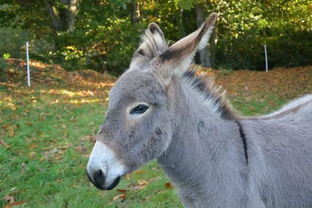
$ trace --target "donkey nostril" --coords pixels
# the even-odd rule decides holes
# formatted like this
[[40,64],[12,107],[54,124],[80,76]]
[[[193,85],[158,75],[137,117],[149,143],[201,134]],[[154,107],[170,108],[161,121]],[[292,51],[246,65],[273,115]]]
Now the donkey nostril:
[[98,169],[100,170],[95,171],[93,175],[94,181],[96,184],[102,186],[105,182],[105,177],[101,169]]

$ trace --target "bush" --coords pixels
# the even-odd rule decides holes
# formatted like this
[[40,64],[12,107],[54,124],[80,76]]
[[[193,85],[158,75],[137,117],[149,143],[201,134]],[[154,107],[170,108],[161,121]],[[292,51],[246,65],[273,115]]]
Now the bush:
[[85,53],[86,57],[87,64],[90,68],[94,68],[100,71],[108,71],[114,74],[119,74],[123,71],[128,67],[133,54],[140,42],[139,35],[143,32],[146,27],[146,23],[140,24],[133,24],[130,18],[126,17],[127,18],[120,18],[108,19],[108,25],[99,25],[95,32],[95,37],[94,41],[90,44]]
[[[260,36],[260,34],[247,33],[236,38],[226,37],[222,37],[217,44],[216,55],[216,65],[219,68],[242,69],[257,70],[264,70],[265,68],[264,43],[266,42],[268,53],[269,68],[284,67],[290,67],[312,65],[312,51],[311,32],[305,31],[300,31],[298,32],[294,31],[288,32],[284,31],[280,31],[280,33],[273,34],[269,37]],[[286,35],[279,35],[281,34],[288,34]]]
[[28,32],[22,29],[18,28],[12,28],[9,27],[5,28],[0,28],[0,35],[1,39],[0,44],[0,54],[4,54],[7,53],[11,54],[12,57],[16,58],[20,58],[25,57],[23,47],[25,47],[25,44],[29,37],[29,36]]

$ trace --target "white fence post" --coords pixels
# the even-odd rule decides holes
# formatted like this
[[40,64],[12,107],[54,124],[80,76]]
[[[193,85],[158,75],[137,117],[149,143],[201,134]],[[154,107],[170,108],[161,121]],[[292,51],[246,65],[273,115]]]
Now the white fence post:
[[268,71],[268,60],[267,51],[267,47],[265,43],[264,45],[265,59],[265,67],[267,73]]
[[26,45],[26,55],[27,69],[27,84],[30,88],[31,85],[30,80],[30,75],[29,60],[29,44],[27,40]]

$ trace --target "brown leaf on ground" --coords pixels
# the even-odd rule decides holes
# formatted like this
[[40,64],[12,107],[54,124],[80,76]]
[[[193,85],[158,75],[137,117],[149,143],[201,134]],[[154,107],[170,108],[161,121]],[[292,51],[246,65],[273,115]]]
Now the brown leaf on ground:
[[13,137],[15,134],[15,130],[13,126],[10,126],[10,128],[8,128],[8,133],[10,137]]
[[149,182],[143,179],[139,179],[138,182],[139,185],[145,186],[149,184]]
[[125,193],[121,193],[123,194],[116,195],[113,199],[113,201],[120,199],[125,200],[127,197]]
[[137,174],[143,174],[147,172],[144,170],[135,170],[134,173]]
[[26,203],[26,201],[17,201],[19,202],[15,202],[7,204],[6,204],[4,208],[11,208],[15,206],[21,205]]
[[149,182],[143,179],[142,179],[138,180],[138,181],[136,185],[131,185],[129,188],[132,190],[140,190],[145,188],[149,183]]
[[37,147],[39,145],[35,143],[33,143],[29,145],[29,149],[32,149]]
[[123,189],[117,189],[117,192],[124,193],[125,193],[129,190]]
[[164,184],[165,186],[165,188],[170,189],[174,188],[174,185],[172,183],[168,182]]
[[15,127],[14,126],[9,124],[4,124],[6,125],[2,125],[2,128],[6,131],[8,132],[9,137],[13,137],[15,134]]
[[3,200],[7,202],[8,203],[13,203],[15,200],[14,196],[7,195],[3,197]]

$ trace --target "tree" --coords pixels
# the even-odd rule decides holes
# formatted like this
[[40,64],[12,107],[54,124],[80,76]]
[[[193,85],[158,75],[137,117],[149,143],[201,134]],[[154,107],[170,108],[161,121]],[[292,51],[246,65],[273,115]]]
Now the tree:
[[[188,1],[184,0],[176,0],[176,5],[182,9],[189,10],[191,10],[195,8],[196,18],[196,23],[198,27],[204,22],[207,15],[207,9],[208,8],[203,5],[208,3],[207,1],[197,0]],[[199,51],[199,55],[200,63],[202,66],[209,67],[213,67],[214,65],[215,48],[215,44],[216,32],[214,31],[211,38],[210,37],[209,43],[207,46]],[[181,19],[182,21],[182,16]]]
[[[197,25],[201,24],[209,13],[213,11],[219,13],[218,25],[210,40],[209,47],[200,52],[199,58],[202,65],[217,68],[241,69],[245,68],[259,70],[263,69],[263,43],[267,44],[269,50],[270,66],[295,66],[312,64],[312,0],[278,0],[274,1],[246,0],[241,1],[231,0],[175,0],[171,1],[161,0],[95,0],[40,0],[36,1],[28,0],[2,0],[0,7],[0,33],[10,34],[20,40],[13,41],[6,35],[1,36],[0,47],[0,52],[5,51],[12,46],[6,43],[14,42],[16,46],[24,43],[26,39],[37,45],[31,50],[32,56],[44,61],[54,62],[63,65],[68,69],[91,68],[101,71],[121,72],[126,69],[134,51],[140,42],[139,36],[144,32],[149,22],[157,22],[164,31],[167,38],[171,43],[196,29]],[[17,35],[11,27],[26,31],[25,35]]]
[[44,0],[51,19],[52,23],[54,27],[55,31],[59,32],[60,31],[73,31],[74,29],[76,16],[78,12],[78,6],[79,0],[61,0],[60,2],[56,1],[48,0]]

